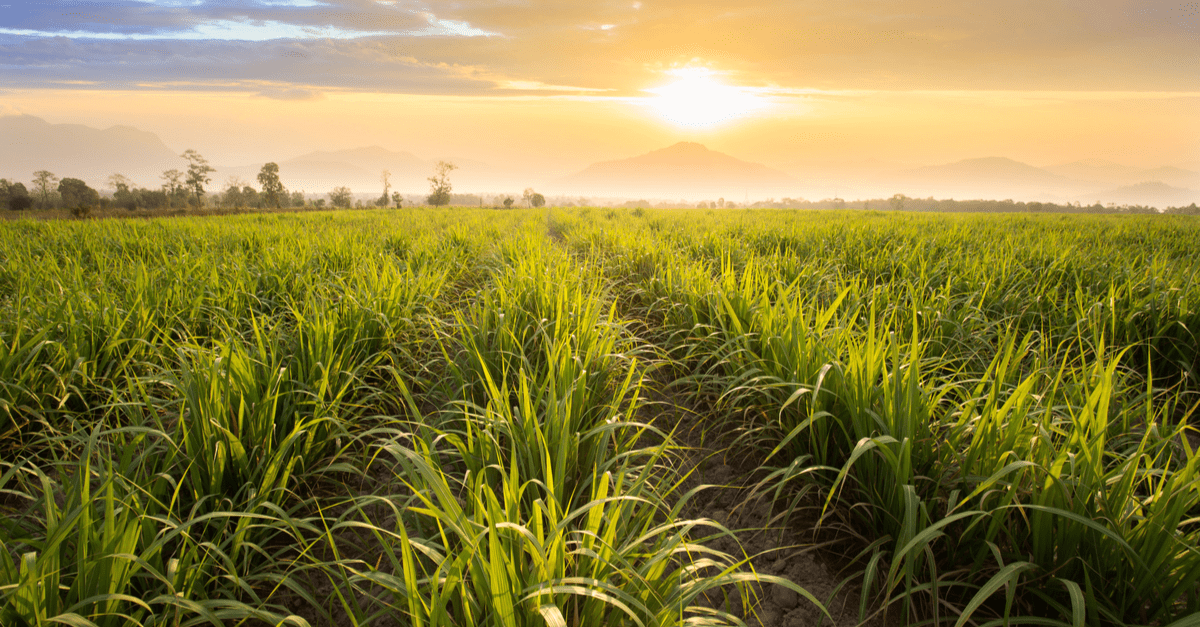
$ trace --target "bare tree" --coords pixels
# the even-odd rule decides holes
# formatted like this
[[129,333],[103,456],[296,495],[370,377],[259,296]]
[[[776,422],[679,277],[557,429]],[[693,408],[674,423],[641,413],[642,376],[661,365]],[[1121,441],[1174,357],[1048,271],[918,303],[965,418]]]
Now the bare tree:
[[193,149],[188,149],[181,156],[189,162],[186,181],[188,187],[196,194],[197,206],[203,206],[204,186],[212,180],[208,175],[215,172],[215,168],[211,167],[206,159]]
[[389,191],[391,187],[390,183],[391,173],[387,169],[381,171],[381,180],[383,184],[383,195],[375,202],[376,206],[383,207],[387,207],[389,204]]
[[133,182],[127,177],[118,173],[110,176],[107,181],[116,193],[124,192],[128,192],[133,184]]
[[183,181],[183,173],[176,169],[172,169],[164,171],[160,178],[163,180],[163,190],[169,194],[173,194],[182,189]]
[[431,184],[431,193],[428,197],[427,200],[430,205],[439,206],[448,204],[450,200],[450,193],[452,188],[449,178],[449,173],[458,167],[451,163],[439,160],[435,166],[435,171],[434,176],[428,178]]
[[39,170],[34,173],[33,187],[35,191],[40,198],[42,209],[49,205],[51,195],[54,191],[59,180],[57,176],[46,170]]

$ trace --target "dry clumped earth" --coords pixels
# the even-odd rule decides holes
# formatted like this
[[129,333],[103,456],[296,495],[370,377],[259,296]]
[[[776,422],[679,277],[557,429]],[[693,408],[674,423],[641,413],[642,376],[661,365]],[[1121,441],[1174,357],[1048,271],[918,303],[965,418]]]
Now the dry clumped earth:
[[[729,589],[727,598],[709,598],[707,605],[730,610],[750,627],[808,627],[820,624],[844,627],[860,625],[858,588],[851,585],[839,586],[847,575],[839,573],[843,560],[825,548],[830,538],[816,527],[816,517],[799,507],[790,517],[772,506],[769,496],[755,493],[754,486],[765,474],[753,457],[741,456],[730,446],[735,437],[731,434],[703,432],[704,416],[693,410],[688,402],[680,397],[656,394],[652,405],[659,413],[653,424],[666,431],[674,431],[674,436],[685,446],[682,471],[690,474],[677,492],[681,495],[698,486],[710,486],[692,497],[681,515],[686,518],[710,518],[731,530],[737,538],[720,537],[707,543],[713,548],[735,556],[749,558],[748,568],[759,574],[784,578],[805,589],[825,605],[832,618],[826,616],[812,603],[795,592],[780,585],[766,584],[752,586],[749,611],[745,611],[739,592]],[[884,621],[876,619],[865,623],[871,627],[887,625]]]

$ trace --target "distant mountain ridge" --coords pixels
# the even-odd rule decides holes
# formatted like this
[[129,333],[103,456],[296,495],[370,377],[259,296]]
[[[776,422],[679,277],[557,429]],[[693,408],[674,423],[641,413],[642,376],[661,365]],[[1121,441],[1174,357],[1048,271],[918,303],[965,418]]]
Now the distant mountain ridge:
[[[314,191],[323,191],[344,185],[356,191],[382,190],[381,172],[388,169],[392,176],[390,182],[393,187],[404,191],[423,182],[423,176],[432,169],[432,164],[408,152],[397,152],[376,145],[366,147],[338,150],[312,152],[292,158],[279,161],[281,181],[290,189]],[[223,177],[236,176],[248,181],[254,181],[261,164],[222,169],[217,173]]]
[[34,171],[46,169],[61,177],[80,178],[94,185],[102,183],[112,174],[121,173],[144,185],[156,185],[160,174],[167,169],[182,168],[185,162],[176,152],[167,147],[157,135],[128,126],[120,125],[101,130],[77,124],[52,124],[33,115],[0,116],[0,144],[6,148],[0,151],[0,177],[21,180],[30,180]]
[[901,172],[897,176],[899,182],[917,196],[937,195],[961,198],[1009,198],[1020,199],[1027,198],[1056,199],[1066,197],[1092,189],[1094,185],[1065,177],[1034,166],[1003,157],[983,157],[963,160],[943,165],[927,166]]
[[[891,172],[881,165],[856,174],[858,185],[844,174],[800,167],[789,174],[762,164],[746,161],[693,142],[681,142],[632,158],[597,162],[572,175],[538,188],[541,192],[600,197],[707,200],[719,198],[826,197],[809,193],[822,185],[836,195],[849,189],[861,199],[901,193],[922,197],[1032,200],[1062,202],[1137,204],[1162,208],[1200,202],[1200,172],[1171,166],[1147,169],[1090,159],[1041,168],[1003,157],[987,157]],[[106,189],[108,176],[119,173],[129,177],[139,186],[157,188],[163,170],[186,168],[186,162],[154,133],[121,124],[102,130],[78,124],[54,124],[32,115],[0,116],[0,178],[30,183],[34,171],[46,169],[61,177],[79,178],[98,189]],[[391,189],[409,194],[426,192],[435,161],[374,145],[342,150],[319,150],[279,161],[281,180],[288,189],[321,194],[337,186],[349,186],[355,193],[381,193],[381,170],[391,171]],[[505,173],[483,162],[450,158],[459,168],[452,175],[455,191],[515,191],[536,181],[524,173]],[[255,188],[261,163],[230,167],[213,164],[217,168],[207,189],[218,191],[234,176]],[[807,158],[819,162],[820,155],[803,154]]]
[[1044,167],[1046,171],[1073,179],[1107,187],[1128,186],[1146,182],[1159,181],[1171,186],[1189,188],[1200,188],[1200,172],[1172,166],[1163,166],[1150,169],[1143,169],[1103,160],[1089,159],[1065,164]]
[[966,199],[1003,199],[1090,203],[1096,202],[1152,206],[1161,208],[1200,201],[1200,192],[1191,187],[1200,188],[1200,174],[1174,167],[1163,167],[1146,170],[1100,160],[1085,160],[1054,167],[1052,171],[1002,157],[987,157],[965,160],[943,165],[919,168],[898,172],[892,183],[908,195]]
[[1200,203],[1200,191],[1172,186],[1159,181],[1137,183],[1097,193],[1090,201],[1086,196],[1079,200],[1084,203],[1099,201],[1103,203],[1114,203],[1118,205],[1135,205],[1150,206],[1160,208],[1186,206],[1193,203]]
[[[126,175],[139,187],[158,188],[162,173],[170,169],[186,169],[187,163],[154,133],[122,125],[99,129],[77,124],[53,124],[34,115],[0,116],[0,178],[30,183],[36,170],[48,170],[60,177],[80,178],[96,189],[108,189],[108,177],[114,174]],[[411,153],[394,151],[376,145],[342,150],[322,150],[279,161],[281,180],[288,189],[322,193],[338,186],[349,186],[356,192],[382,191],[381,171],[390,170],[392,189],[406,193],[425,191],[428,185],[426,178],[432,173],[434,161],[422,159]],[[459,168],[453,178],[456,190],[468,187],[502,187],[501,176],[486,164],[470,160],[450,158]],[[257,188],[256,178],[262,163],[230,166],[213,163],[215,169],[209,191],[220,191],[232,178]]]
[[796,181],[786,174],[762,164],[744,161],[693,142],[680,142],[671,146],[627,159],[597,162],[577,173],[554,182],[551,188],[573,194],[602,195],[639,195],[678,198],[692,198],[701,196],[726,195],[733,197],[750,192],[757,194],[786,190],[795,186]]

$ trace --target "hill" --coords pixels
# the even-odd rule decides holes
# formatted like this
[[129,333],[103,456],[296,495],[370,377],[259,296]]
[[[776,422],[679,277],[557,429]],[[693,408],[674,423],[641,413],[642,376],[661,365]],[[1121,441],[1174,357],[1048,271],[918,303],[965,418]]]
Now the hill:
[[898,182],[908,189],[910,195],[966,198],[1023,199],[1049,200],[1082,193],[1095,187],[1087,182],[1079,181],[1004,157],[988,157],[964,160],[944,165],[922,167],[898,173]]
[[[406,151],[392,151],[376,145],[372,146],[330,151],[316,151],[279,162],[281,179],[288,188],[322,193],[338,186],[346,186],[357,192],[382,190],[381,173],[385,170],[390,172],[392,189],[405,193],[422,192],[428,188],[427,177],[432,174],[436,160],[426,160]],[[495,187],[499,185],[501,176],[485,163],[463,159],[449,158],[458,168],[452,177],[456,191]],[[261,165],[253,165],[221,170],[220,174],[237,176],[252,182]]]
[[46,169],[61,177],[79,178],[95,186],[106,187],[106,178],[115,173],[125,174],[140,185],[157,187],[162,171],[173,168],[183,169],[186,163],[176,152],[165,145],[157,135],[128,126],[115,126],[102,130],[76,124],[52,124],[35,116],[21,115],[0,117],[0,142],[5,148],[0,154],[0,177],[25,181],[31,180],[33,171]]
[[1143,169],[1102,160],[1083,160],[1065,164],[1043,168],[1050,172],[1080,181],[1084,181],[1108,188],[1115,186],[1129,186],[1149,181],[1158,181],[1174,187],[1200,188],[1200,172],[1185,169],[1172,166],[1164,166],[1151,169]]
[[1150,181],[1121,187],[1096,194],[1094,198],[1085,196],[1078,199],[1084,203],[1100,201],[1104,203],[1114,203],[1120,205],[1138,205],[1155,207],[1161,210],[1170,207],[1186,206],[1192,203],[1200,203],[1200,190],[1175,187],[1160,181]]
[[711,150],[698,143],[681,142],[671,146],[627,159],[598,162],[577,173],[554,182],[550,186],[553,191],[571,194],[695,199],[722,196],[738,198],[747,193],[755,196],[786,191],[797,183],[784,173],[761,164],[744,161],[723,153]]

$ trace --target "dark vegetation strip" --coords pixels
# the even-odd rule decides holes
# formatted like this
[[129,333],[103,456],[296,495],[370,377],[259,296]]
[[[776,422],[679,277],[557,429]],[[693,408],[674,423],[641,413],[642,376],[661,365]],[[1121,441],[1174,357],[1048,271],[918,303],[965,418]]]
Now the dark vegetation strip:
[[748,444],[756,444],[763,465],[775,469],[761,489],[785,498],[816,488],[825,524],[838,525],[861,538],[857,579],[878,605],[908,624],[1004,620],[1048,624],[1166,624],[1197,612],[1197,519],[1200,503],[1189,419],[1196,409],[1197,319],[1200,315],[1194,221],[1091,217],[1053,218],[710,212],[701,222],[694,213],[648,212],[634,221],[613,214],[561,216],[569,247],[601,256],[611,276],[626,277],[625,291],[683,371],[681,378]]
[[668,498],[680,481],[665,463],[672,441],[637,421],[642,385],[639,344],[616,318],[598,265],[577,263],[546,242],[540,214],[394,212],[82,223],[9,223],[0,232],[4,268],[0,323],[0,451],[0,624],[269,624],[372,624],[388,620],[431,625],[631,624],[734,623],[733,615],[696,603],[702,594],[756,578],[740,568],[740,558],[704,547],[703,538],[728,532],[711,521],[678,519],[685,498]]
[[816,506],[825,523],[859,537],[854,582],[864,589],[863,619],[876,607],[904,623],[1183,625],[1198,609],[1200,464],[1187,438],[1197,395],[1197,224],[1189,218],[864,215],[774,212],[409,211],[0,224],[0,624],[150,624],[312,623],[468,625],[737,623],[735,614],[709,607],[704,594],[754,579],[738,557],[705,545],[728,531],[712,521],[680,519],[688,497],[672,469],[671,434],[642,420],[646,367],[672,373],[769,471],[760,489],[785,505]]

